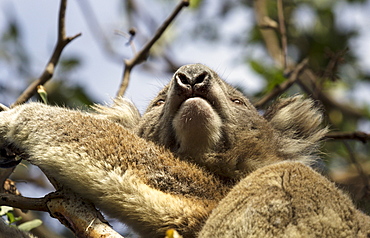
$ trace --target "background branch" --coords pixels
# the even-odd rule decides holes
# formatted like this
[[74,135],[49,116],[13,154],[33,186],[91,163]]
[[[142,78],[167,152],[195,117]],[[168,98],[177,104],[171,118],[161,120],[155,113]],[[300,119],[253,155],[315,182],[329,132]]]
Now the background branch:
[[[254,7],[255,15],[257,22],[260,27],[260,32],[264,41],[268,52],[278,66],[284,67],[284,60],[282,56],[284,55],[281,48],[278,37],[276,33],[275,27],[265,27],[267,23],[272,21],[269,17],[267,11],[267,4],[266,0],[256,0],[254,3]],[[342,104],[338,102],[320,90],[317,89],[321,88],[317,85],[317,77],[315,73],[309,68],[305,68],[302,72],[298,78],[299,85],[307,94],[312,95],[313,98],[322,102],[324,106],[336,108],[345,114],[357,118],[362,117],[362,113],[357,109],[351,106],[346,104]],[[294,68],[296,67],[294,63],[286,60],[287,64],[287,68]],[[267,24],[271,26],[271,23]],[[284,41],[283,39],[280,41]]]
[[355,132],[331,132],[326,135],[325,138],[329,139],[344,140],[358,140],[364,143],[365,143],[370,140],[370,134],[365,133],[363,132],[357,131]]
[[132,59],[124,61],[124,71],[121,83],[119,89],[117,93],[117,97],[119,97],[123,96],[128,86],[129,80],[131,73],[131,71],[135,65],[139,64],[147,59],[149,52],[151,48],[154,44],[162,35],[167,28],[168,27],[183,8],[189,6],[189,0],[182,0],[176,7],[169,17],[168,17],[158,29],[154,35],[144,46]]
[[306,57],[300,64],[298,64],[290,74],[289,78],[285,81],[279,85],[278,85],[268,94],[259,100],[258,102],[254,103],[255,108],[260,108],[264,106],[266,103],[282,94],[284,92],[288,89],[296,82],[304,68],[307,66],[308,60]]
[[362,181],[364,186],[365,186],[365,190],[368,190],[369,186],[369,182],[367,176],[364,171],[362,167],[358,161],[353,151],[348,142],[344,141],[343,142],[343,143],[348,151],[351,162],[355,165],[357,171]]
[[55,69],[60,57],[62,52],[66,45],[76,38],[81,35],[80,33],[74,36],[70,37],[66,37],[65,28],[65,17],[67,2],[67,0],[62,0],[60,6],[59,14],[58,29],[58,36],[57,43],[55,47],[54,51],[43,72],[39,78],[29,85],[29,86],[18,98],[11,106],[12,107],[17,105],[22,104],[31,98],[37,91],[37,86],[45,84],[49,80],[51,79],[54,73]]
[[277,0],[278,19],[279,21],[279,28],[281,36],[281,42],[282,54],[282,59],[283,63],[284,73],[287,73],[285,72],[287,69],[287,40],[285,24],[283,8],[283,4],[282,0]]

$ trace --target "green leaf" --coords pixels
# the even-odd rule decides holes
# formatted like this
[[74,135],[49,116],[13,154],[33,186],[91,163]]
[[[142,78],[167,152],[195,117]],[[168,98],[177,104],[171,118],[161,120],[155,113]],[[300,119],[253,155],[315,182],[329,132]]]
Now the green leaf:
[[12,212],[8,212],[7,214],[6,212],[6,215],[8,219],[9,223],[13,223],[17,221],[16,220],[13,213]]

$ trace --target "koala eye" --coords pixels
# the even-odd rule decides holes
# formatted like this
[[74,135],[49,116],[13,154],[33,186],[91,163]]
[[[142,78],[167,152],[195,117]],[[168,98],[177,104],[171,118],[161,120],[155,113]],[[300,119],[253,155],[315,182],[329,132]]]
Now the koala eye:
[[240,105],[244,105],[243,101],[242,101],[238,99],[232,99],[230,100],[236,104]]
[[165,104],[165,100],[163,99],[159,99],[159,100],[155,102],[155,106],[159,106]]

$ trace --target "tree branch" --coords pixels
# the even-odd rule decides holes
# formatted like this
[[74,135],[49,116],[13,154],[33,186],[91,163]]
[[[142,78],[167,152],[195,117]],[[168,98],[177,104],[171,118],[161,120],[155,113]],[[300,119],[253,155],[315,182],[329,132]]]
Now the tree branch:
[[296,66],[290,75],[288,79],[279,85],[278,85],[267,95],[262,98],[257,102],[253,105],[257,108],[259,108],[263,106],[269,101],[277,97],[287,90],[289,88],[296,82],[299,77],[301,73],[307,65],[308,64],[308,60],[306,57],[301,63]]
[[279,28],[281,36],[281,40],[282,56],[284,72],[284,74],[287,69],[287,41],[286,30],[285,25],[283,8],[283,4],[282,0],[277,0],[278,17],[279,23]]
[[41,198],[29,198],[12,194],[3,193],[1,194],[0,195],[0,206],[6,206],[15,207],[24,210],[29,210],[42,211],[47,212],[48,210],[47,205],[46,207],[47,200],[45,197]]
[[[260,26],[260,31],[268,52],[273,59],[280,67],[284,67],[284,61],[281,55],[284,55],[280,46],[279,40],[275,31],[276,27],[266,27],[266,25],[272,25],[270,22],[272,21],[267,14],[267,5],[266,0],[254,0],[254,9],[257,22],[258,26]],[[320,100],[324,105],[336,108],[345,114],[353,117],[358,118],[362,117],[362,113],[357,109],[347,105],[339,103],[335,100],[320,90],[317,84],[317,76],[310,69],[306,68],[302,72],[298,78],[298,83],[307,93],[312,95],[314,99]],[[295,68],[295,63],[288,63],[287,68]]]
[[358,140],[364,143],[365,143],[370,140],[370,134],[365,133],[360,131],[355,131],[357,132],[331,132],[327,134],[326,134],[325,138],[329,139],[342,140]]
[[320,87],[317,82],[317,77],[312,70],[308,69],[305,69],[300,76],[298,81],[297,82],[302,89],[307,93],[311,95],[314,99],[319,100],[325,105],[328,107],[332,107],[337,109],[343,113],[350,116],[355,118],[359,118],[363,117],[362,113],[357,109],[352,107],[351,105],[339,103],[334,99],[320,90],[319,91]]
[[67,0],[61,0],[59,13],[58,32],[58,36],[57,43],[54,49],[54,51],[43,72],[39,78],[29,85],[29,86],[18,98],[11,106],[12,107],[17,105],[22,104],[31,98],[37,91],[37,86],[45,84],[49,80],[51,79],[54,73],[55,69],[60,57],[62,52],[66,45],[76,38],[82,34],[80,33],[71,37],[66,37],[65,30],[65,15],[67,3]]
[[189,0],[182,0],[176,7],[169,17],[165,20],[161,26],[159,27],[154,35],[144,46],[132,59],[124,61],[124,70],[122,79],[121,84],[117,93],[117,97],[123,96],[128,86],[129,80],[133,67],[141,63],[146,60],[149,54],[149,52],[151,48],[154,44],[162,35],[167,28],[168,27],[183,8],[189,6]]
[[6,194],[4,193],[0,194],[0,206],[7,206],[19,208],[23,210],[31,210],[47,212],[53,217],[57,218],[62,223],[71,230],[72,230],[76,237],[93,238],[104,237],[121,238],[123,237],[113,230],[106,222],[101,214],[97,211],[93,205],[86,201],[81,199],[80,197],[72,193],[64,191],[61,191],[57,193],[52,193],[40,198],[29,198],[11,194]]
[[351,162],[355,165],[357,171],[362,181],[364,186],[365,186],[365,191],[368,190],[369,186],[368,176],[365,173],[362,167],[355,156],[353,151],[348,142],[344,141],[343,142],[343,143],[348,151]]
[[[254,10],[257,23],[257,24],[260,28],[260,32],[265,43],[268,53],[279,66],[284,66],[283,61],[281,56],[283,55],[281,49],[279,45],[279,41],[275,31],[276,23],[272,24],[274,21],[270,19],[267,13],[267,11],[266,0],[255,0],[254,3]],[[265,27],[267,26],[272,26],[270,27]]]

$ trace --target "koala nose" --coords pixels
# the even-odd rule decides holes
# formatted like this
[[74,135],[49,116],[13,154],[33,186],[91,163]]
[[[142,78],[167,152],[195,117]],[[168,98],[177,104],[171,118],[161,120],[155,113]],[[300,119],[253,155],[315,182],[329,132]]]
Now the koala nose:
[[206,83],[210,77],[210,73],[205,66],[201,65],[186,65],[188,66],[184,66],[178,70],[175,76],[176,82],[179,86],[186,88],[192,88],[194,89],[205,84],[207,84]]
[[193,86],[197,84],[202,84],[204,81],[207,75],[207,72],[203,72],[198,75],[189,75],[182,73],[179,72],[176,76],[178,83],[181,84]]

